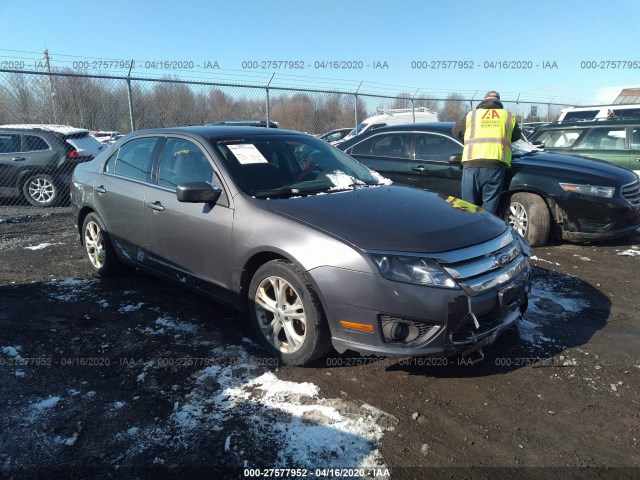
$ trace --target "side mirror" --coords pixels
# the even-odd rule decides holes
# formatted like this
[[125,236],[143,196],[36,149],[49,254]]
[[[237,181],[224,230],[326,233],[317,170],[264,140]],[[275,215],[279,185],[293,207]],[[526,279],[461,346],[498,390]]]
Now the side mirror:
[[532,141],[531,144],[532,145],[541,149],[544,149],[545,144],[541,141]]
[[216,203],[222,194],[222,190],[221,190],[206,182],[191,182],[178,185],[176,193],[179,202],[192,203],[208,203],[212,204]]
[[449,163],[461,163],[462,159],[462,153],[458,153],[456,154],[452,154],[449,158]]

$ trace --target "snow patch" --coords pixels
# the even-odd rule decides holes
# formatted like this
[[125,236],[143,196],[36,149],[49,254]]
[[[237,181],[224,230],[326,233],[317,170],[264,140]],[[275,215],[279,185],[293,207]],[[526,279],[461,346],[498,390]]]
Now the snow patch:
[[624,251],[617,253],[618,256],[626,256],[633,257],[640,256],[640,248],[636,246],[634,246],[630,249],[628,249]]
[[33,246],[24,247],[25,249],[34,251],[36,250],[40,250],[51,246],[58,245],[63,245],[66,243],[62,242],[56,242],[54,243],[43,243]]
[[137,311],[144,306],[144,302],[139,302],[136,304],[131,304],[120,307],[118,311],[120,313],[131,313]]

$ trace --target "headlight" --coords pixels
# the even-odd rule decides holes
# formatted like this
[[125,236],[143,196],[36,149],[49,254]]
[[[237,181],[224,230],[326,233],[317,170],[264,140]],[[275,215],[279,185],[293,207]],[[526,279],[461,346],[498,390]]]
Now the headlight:
[[377,266],[382,276],[389,280],[420,285],[448,288],[459,288],[452,278],[434,261],[430,259],[418,257],[401,256],[384,254],[370,254],[370,256]]
[[566,183],[560,183],[561,188],[562,188],[566,191],[588,195],[609,198],[613,197],[615,191],[615,187],[600,186],[590,185],[572,184]]

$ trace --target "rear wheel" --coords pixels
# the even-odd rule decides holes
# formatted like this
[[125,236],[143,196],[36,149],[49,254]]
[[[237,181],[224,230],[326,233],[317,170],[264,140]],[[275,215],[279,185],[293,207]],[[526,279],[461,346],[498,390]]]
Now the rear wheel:
[[249,290],[249,310],[254,331],[261,344],[273,355],[281,359],[284,363],[294,365],[304,365],[327,354],[331,348],[329,329],[319,301],[304,273],[294,265],[284,260],[273,260],[259,268],[252,279]]
[[545,245],[549,236],[551,225],[551,218],[549,210],[546,203],[543,198],[535,194],[522,192],[513,194],[510,199],[503,212],[503,218],[510,225],[533,247]]
[[60,188],[56,183],[53,177],[47,174],[41,174],[30,175],[24,183],[22,189],[25,198],[31,205],[42,207],[49,207],[58,203],[60,195]]
[[110,276],[118,270],[119,263],[108,234],[100,217],[95,213],[90,213],[86,217],[83,223],[82,232],[82,239],[88,259],[93,270],[100,276]]

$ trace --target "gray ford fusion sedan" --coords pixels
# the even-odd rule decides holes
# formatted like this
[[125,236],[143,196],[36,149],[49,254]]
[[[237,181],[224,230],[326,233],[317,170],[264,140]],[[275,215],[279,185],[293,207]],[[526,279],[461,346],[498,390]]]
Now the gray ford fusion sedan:
[[292,131],[248,127],[208,126],[137,131],[122,138],[90,162],[76,166],[70,192],[77,228],[91,266],[100,276],[115,274],[120,264],[129,264],[188,287],[249,314],[255,334],[265,348],[287,364],[303,365],[323,356],[332,348],[386,356],[425,356],[474,355],[474,359],[508,327],[516,325],[526,310],[529,274],[528,244],[499,218],[459,199],[394,184],[318,138]]

